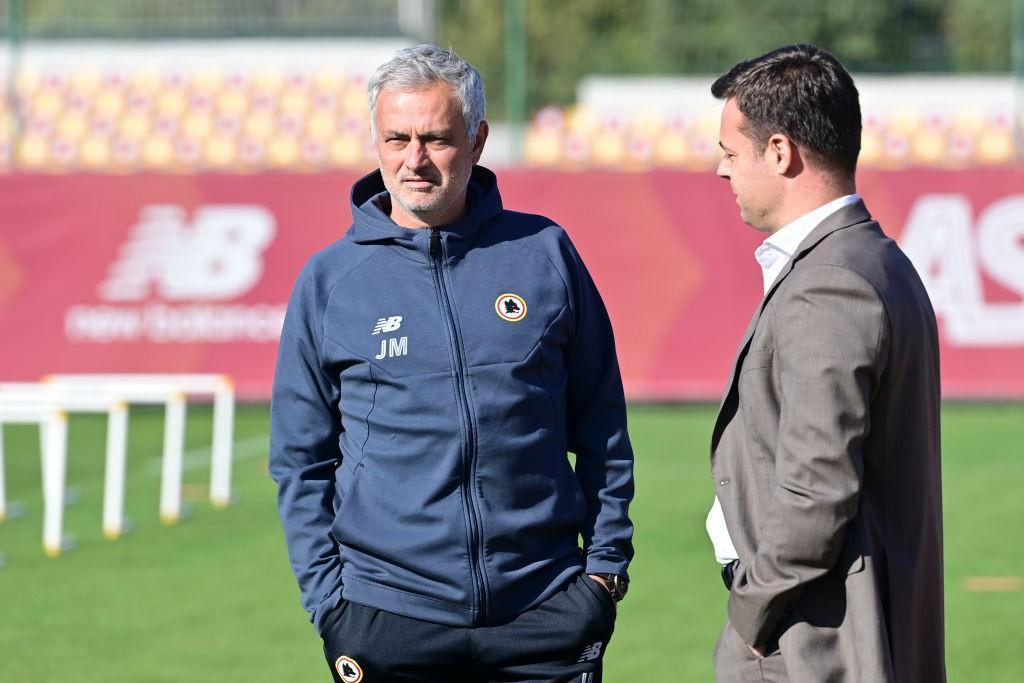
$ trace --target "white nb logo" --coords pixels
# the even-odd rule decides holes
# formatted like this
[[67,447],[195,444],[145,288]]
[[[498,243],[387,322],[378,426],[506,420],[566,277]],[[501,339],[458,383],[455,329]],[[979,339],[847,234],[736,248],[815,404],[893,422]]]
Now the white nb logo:
[[376,335],[382,332],[393,332],[398,330],[401,326],[402,316],[393,316],[385,318],[379,318],[372,331],[372,335]]
[[603,641],[597,641],[584,649],[578,661],[578,663],[595,660],[600,658],[603,645]]
[[142,208],[140,220],[131,230],[128,241],[121,247],[119,258],[109,267],[107,279],[98,286],[98,294],[103,300],[113,302],[145,300],[153,290],[166,301],[197,300],[229,300],[246,293],[258,282],[263,272],[262,253],[275,236],[274,216],[263,207],[251,205],[200,206],[195,212],[191,225],[187,224],[185,208],[174,205],[151,205]]

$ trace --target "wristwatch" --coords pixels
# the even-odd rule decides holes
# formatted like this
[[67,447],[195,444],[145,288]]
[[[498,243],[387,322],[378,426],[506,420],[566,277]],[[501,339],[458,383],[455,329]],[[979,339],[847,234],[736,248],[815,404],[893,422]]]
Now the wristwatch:
[[594,573],[593,575],[603,579],[613,599],[616,603],[621,601],[625,596],[629,587],[629,580],[624,576],[618,574],[608,573]]

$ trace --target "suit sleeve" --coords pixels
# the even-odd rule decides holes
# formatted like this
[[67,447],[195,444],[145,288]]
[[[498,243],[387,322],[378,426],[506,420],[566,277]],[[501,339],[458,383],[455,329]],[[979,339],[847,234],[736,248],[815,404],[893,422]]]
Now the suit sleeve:
[[633,553],[632,538],[633,526],[627,512],[634,493],[633,472],[633,454],[627,430],[625,401],[610,321],[602,300],[592,279],[574,247],[568,244],[572,304],[575,329],[568,351],[567,417],[568,447],[576,456],[576,474],[587,503],[587,516],[582,532],[587,557],[586,568],[587,573],[615,573],[625,575]]
[[870,408],[881,379],[890,328],[885,306],[874,288],[859,275],[847,269],[825,265],[793,276],[799,277],[778,292],[782,299],[775,301],[775,366],[781,385],[781,407],[770,514],[763,521],[763,532],[757,551],[749,561],[742,561],[730,595],[728,608],[730,621],[745,643],[765,645],[806,584],[826,574],[836,562],[843,545],[846,525],[857,513],[864,467],[863,447],[870,430]]
[[324,372],[321,355],[323,302],[307,266],[298,279],[289,303],[282,332],[272,394],[269,470],[278,487],[278,503],[292,567],[300,587],[302,604],[317,627],[341,591],[341,560],[338,548],[330,533],[334,517],[335,470],[340,461],[339,439],[342,429],[338,406],[339,389],[336,381]]

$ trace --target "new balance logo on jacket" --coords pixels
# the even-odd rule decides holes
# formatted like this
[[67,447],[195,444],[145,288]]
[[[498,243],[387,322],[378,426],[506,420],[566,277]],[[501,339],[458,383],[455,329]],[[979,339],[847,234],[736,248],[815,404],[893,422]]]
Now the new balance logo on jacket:
[[[377,360],[381,360],[385,358],[404,356],[408,355],[408,337],[404,336],[400,338],[382,339],[379,352],[373,357]],[[378,319],[372,331],[372,335],[394,332],[400,329],[403,316],[392,316]]]
[[373,329],[372,334],[375,335],[385,332],[393,332],[398,330],[401,326],[402,316],[392,316],[385,318],[380,318],[377,322]]

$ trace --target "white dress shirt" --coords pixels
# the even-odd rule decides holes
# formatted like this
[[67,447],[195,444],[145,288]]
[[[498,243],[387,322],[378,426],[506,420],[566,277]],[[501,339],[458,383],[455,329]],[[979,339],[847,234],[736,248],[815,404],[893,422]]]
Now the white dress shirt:
[[[773,284],[806,237],[826,218],[841,208],[861,200],[860,196],[855,193],[834,200],[804,215],[783,227],[771,235],[755,250],[754,255],[762,270],[763,282],[763,293],[766,295]],[[722,566],[739,559],[726,524],[719,499],[716,495],[706,520],[706,529],[714,548],[716,559]]]

